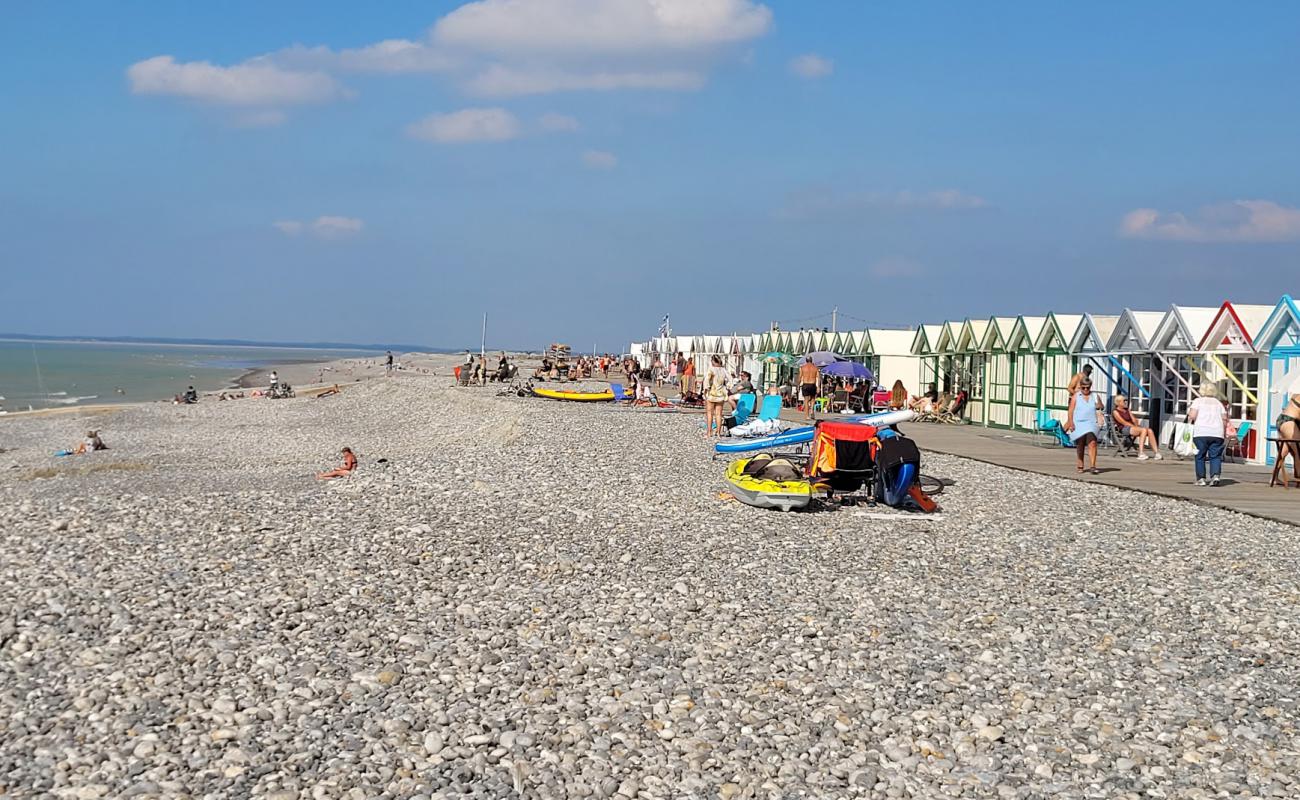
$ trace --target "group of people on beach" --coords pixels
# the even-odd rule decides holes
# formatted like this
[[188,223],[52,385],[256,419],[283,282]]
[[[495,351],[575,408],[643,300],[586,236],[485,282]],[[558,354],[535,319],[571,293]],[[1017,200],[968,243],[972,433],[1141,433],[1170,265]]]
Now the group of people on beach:
[[[1186,416],[1195,450],[1194,468],[1197,486],[1220,486],[1225,444],[1229,438],[1230,418],[1229,409],[1216,384],[1206,381],[1198,387],[1198,396],[1189,404]],[[1070,398],[1064,429],[1076,449],[1077,472],[1097,474],[1097,449],[1106,414],[1102,398],[1093,392],[1092,367],[1086,364],[1072,379],[1068,387]],[[1110,415],[1115,435],[1128,438],[1136,445],[1139,460],[1163,460],[1156,433],[1149,427],[1142,424],[1134,414],[1125,395],[1116,394]],[[1300,413],[1300,395],[1289,398]]]

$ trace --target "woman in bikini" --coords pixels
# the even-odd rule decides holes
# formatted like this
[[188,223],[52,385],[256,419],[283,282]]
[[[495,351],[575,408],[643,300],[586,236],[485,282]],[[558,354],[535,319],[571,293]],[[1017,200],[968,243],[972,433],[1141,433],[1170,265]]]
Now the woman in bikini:
[[1288,392],[1288,403],[1275,421],[1279,437],[1289,439],[1300,439],[1300,379],[1297,379],[1290,388]]
[[[1147,460],[1151,458],[1162,461],[1163,457],[1159,451],[1157,437],[1151,429],[1140,425],[1129,408],[1126,396],[1119,393],[1115,398],[1112,416],[1117,432],[1122,436],[1131,436],[1137,444],[1139,453],[1138,460]],[[1153,456],[1148,457],[1145,453],[1145,447],[1150,447]]]
[[358,462],[350,447],[345,447],[341,450],[344,461],[343,466],[334,470],[317,474],[317,479],[328,479],[340,477],[348,477],[356,468]]

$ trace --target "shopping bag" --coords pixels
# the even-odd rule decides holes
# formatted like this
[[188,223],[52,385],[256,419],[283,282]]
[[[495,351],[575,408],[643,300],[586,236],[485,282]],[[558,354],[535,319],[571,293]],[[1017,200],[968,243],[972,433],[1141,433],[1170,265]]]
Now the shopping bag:
[[1175,454],[1181,457],[1191,456],[1195,454],[1196,448],[1193,438],[1193,426],[1187,423],[1176,423],[1174,431],[1174,450]]

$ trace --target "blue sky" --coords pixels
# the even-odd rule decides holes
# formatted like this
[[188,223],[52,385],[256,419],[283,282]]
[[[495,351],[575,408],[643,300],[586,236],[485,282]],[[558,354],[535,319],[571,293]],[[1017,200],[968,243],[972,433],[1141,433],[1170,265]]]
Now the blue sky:
[[490,345],[536,347],[557,340],[612,349],[651,335],[665,312],[681,332],[733,332],[808,318],[838,306],[846,323],[911,324],[955,317],[1240,302],[1270,303],[1300,287],[1300,5],[1292,3],[922,3],[593,0],[484,0],[474,3],[10,3],[0,37],[0,253],[4,268],[0,331],[407,342],[452,346],[477,341],[480,313],[489,311]]

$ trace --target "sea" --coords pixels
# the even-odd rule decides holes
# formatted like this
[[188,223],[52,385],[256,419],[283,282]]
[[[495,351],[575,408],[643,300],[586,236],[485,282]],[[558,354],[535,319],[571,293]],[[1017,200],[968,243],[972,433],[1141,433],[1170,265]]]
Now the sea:
[[245,371],[295,363],[314,363],[344,358],[375,357],[376,351],[221,345],[117,343],[113,342],[0,340],[0,409],[9,412],[74,405],[168,400],[192,384],[198,391],[217,390],[231,386]]

